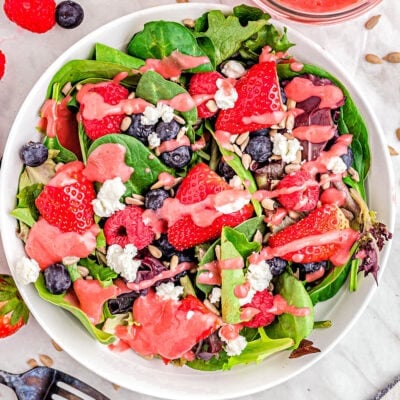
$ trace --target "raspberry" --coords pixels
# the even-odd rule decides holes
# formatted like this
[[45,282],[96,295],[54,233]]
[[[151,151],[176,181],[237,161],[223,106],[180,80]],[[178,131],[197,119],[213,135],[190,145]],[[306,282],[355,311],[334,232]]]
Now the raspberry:
[[247,304],[242,308],[250,307],[258,309],[260,312],[253,317],[250,321],[245,322],[241,323],[246,327],[255,328],[269,325],[275,319],[275,315],[268,311],[273,307],[273,296],[268,290],[264,290],[256,293],[253,297],[251,302]]
[[152,242],[154,237],[154,233],[150,227],[145,225],[142,217],[143,211],[140,207],[134,206],[128,206],[124,210],[118,211],[109,218],[107,220],[104,227],[104,232],[107,244],[110,245],[117,244],[124,248],[128,244],[132,244],[136,246],[138,250],[142,249]]
[[1,80],[4,75],[5,71],[6,58],[3,52],[0,49],[0,78]]
[[[199,73],[193,75],[190,81],[189,88],[189,93],[192,95],[205,95],[209,94],[211,95],[215,94],[217,90],[216,81],[219,79],[223,79],[223,77],[220,73],[216,71],[211,72]],[[207,101],[197,106],[198,116],[201,118],[209,118],[213,116],[218,110],[213,111],[209,110],[206,105]]]
[[[122,120],[124,118],[124,114],[114,114],[112,115],[108,115],[100,119],[96,119],[90,120],[83,118],[82,121],[85,131],[88,137],[93,140],[110,133],[119,133]],[[130,92],[123,86],[113,82],[100,83],[90,90],[95,92],[102,96],[105,103],[112,105],[116,105],[122,100],[127,98]],[[81,111],[83,112],[85,105],[81,104]]]
[[56,24],[55,15],[56,4],[54,0],[5,0],[3,8],[7,17],[19,26],[32,32],[39,33],[43,33],[51,29]]

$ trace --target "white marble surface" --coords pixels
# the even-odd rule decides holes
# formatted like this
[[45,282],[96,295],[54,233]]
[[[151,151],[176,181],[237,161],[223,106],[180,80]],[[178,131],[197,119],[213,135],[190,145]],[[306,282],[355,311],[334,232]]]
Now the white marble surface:
[[[397,262],[400,256],[400,243],[395,234],[390,260],[371,303],[352,329],[336,347],[314,366],[293,379],[267,391],[241,398],[243,400],[259,400],[267,398],[283,400],[324,399],[364,400],[371,399],[377,391],[391,381],[400,371],[400,278]],[[385,0],[376,9],[353,21],[330,27],[312,27],[294,24],[290,24],[316,41],[331,52],[344,67],[362,90],[378,116],[389,144],[400,150],[400,143],[395,134],[396,128],[400,128],[400,64],[383,63],[377,66],[364,62],[364,55],[370,52],[382,56],[391,51],[400,51],[400,2],[396,0]],[[0,12],[0,48],[7,56],[6,74],[0,82],[0,154],[3,151],[12,122],[24,98],[39,76],[52,61],[79,38],[108,21],[141,8],[173,3],[173,0],[119,0],[115,3],[109,0],[80,1],[86,12],[85,20],[80,27],[69,31],[55,28],[43,35],[37,35],[21,29],[11,23]],[[32,317],[28,325],[11,338],[0,340],[0,368],[19,371],[27,367],[26,362],[29,358],[38,359],[39,354],[49,354],[55,361],[54,366],[77,375],[100,389],[113,400],[151,400],[151,397],[130,392],[123,389],[117,390],[109,383],[82,367],[63,352],[57,352],[51,344],[50,339]],[[372,31],[367,31],[362,25],[373,14],[383,14],[379,23]],[[2,247],[0,253],[0,273],[8,273]],[[8,400],[14,398],[8,389],[0,388],[0,398]],[[400,156],[391,157],[396,174],[400,167]],[[235,5],[244,1],[220,1],[222,3]],[[399,226],[400,214],[396,222],[396,232]],[[400,181],[396,175],[396,187]]]

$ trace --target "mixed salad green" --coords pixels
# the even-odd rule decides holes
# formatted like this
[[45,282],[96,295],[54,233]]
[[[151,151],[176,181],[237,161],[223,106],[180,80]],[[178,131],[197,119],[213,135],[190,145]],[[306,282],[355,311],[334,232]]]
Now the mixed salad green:
[[303,64],[290,54],[291,43],[285,30],[280,31],[269,21],[270,16],[255,8],[243,5],[235,7],[229,16],[213,9],[192,22],[151,21],[135,34],[123,51],[97,42],[89,59],[68,61],[55,75],[49,84],[39,124],[43,142],[27,144],[20,152],[24,163],[14,215],[19,221],[19,236],[24,242],[27,255],[16,268],[21,280],[34,283],[39,295],[45,300],[72,313],[98,341],[118,350],[132,349],[144,357],[160,357],[165,363],[184,364],[199,370],[227,370],[237,365],[260,361],[278,351],[289,350],[293,356],[319,351],[305,340],[314,329],[330,326],[331,321],[314,321],[315,304],[333,298],[345,284],[354,292],[360,272],[377,277],[379,252],[391,235],[366,204],[365,180],[371,163],[367,128],[347,89],[334,76],[316,65]]

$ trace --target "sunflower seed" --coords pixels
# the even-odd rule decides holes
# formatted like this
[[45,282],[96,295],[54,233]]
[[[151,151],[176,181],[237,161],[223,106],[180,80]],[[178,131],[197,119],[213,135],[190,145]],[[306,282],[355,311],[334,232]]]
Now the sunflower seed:
[[114,383],[112,383],[112,385],[115,391],[118,391],[121,387],[118,385]]
[[263,235],[262,235],[261,231],[257,230],[253,238],[253,242],[254,241],[258,243],[262,243],[263,239]]
[[264,209],[272,211],[274,210],[274,204],[275,204],[274,200],[269,198],[266,198],[262,200],[261,204]]
[[364,23],[365,28],[369,30],[374,28],[378,23],[380,19],[381,15],[375,15],[373,16],[367,20],[365,24]]
[[60,351],[64,351],[63,350],[54,340],[51,340],[51,342],[53,346],[55,349],[56,350],[60,352]]
[[131,92],[130,94],[129,92],[128,99],[132,99],[136,97],[136,96],[135,92]]
[[244,156],[243,155],[243,153],[240,148],[240,147],[235,144],[233,144],[233,148],[235,153],[240,157]]
[[287,102],[287,108],[288,110],[292,109],[296,107],[296,101],[292,99],[288,99]]
[[250,140],[250,137],[246,137],[248,138],[240,145],[240,149],[243,151],[245,150]]
[[177,255],[173,255],[170,260],[170,262],[169,269],[171,270],[175,270],[179,263],[179,259]]
[[222,246],[219,245],[215,246],[215,251],[216,257],[218,261],[221,259],[221,247]]
[[396,135],[399,140],[400,140],[400,128],[397,128],[396,131]]
[[356,182],[359,182],[360,180],[358,172],[352,167],[351,166],[348,170],[348,172],[353,180]]
[[186,18],[182,21],[185,26],[189,28],[194,28],[195,24],[195,21],[194,20],[189,18]]
[[218,310],[209,300],[205,299],[203,302],[203,303],[207,309],[217,315],[221,315],[220,314]]
[[206,102],[206,108],[211,112],[216,112],[218,109],[218,107],[215,101],[214,100],[210,100]]
[[251,156],[248,154],[243,154],[242,159],[241,158],[243,166],[245,169],[249,169],[250,165],[252,161]]
[[178,123],[182,125],[185,125],[185,121],[184,118],[178,115],[174,114],[173,117],[174,120]]
[[126,197],[125,199],[125,203],[129,205],[135,205],[140,206],[144,205],[144,203],[143,201],[136,198],[130,197]]
[[372,64],[380,64],[382,63],[382,59],[378,56],[374,54],[366,54],[365,59],[368,62]]
[[34,368],[38,366],[38,364],[36,360],[32,358],[28,360],[27,363],[31,368]]
[[73,256],[67,256],[62,259],[62,263],[66,266],[72,265],[77,263],[80,259],[79,257]]
[[39,354],[39,359],[40,361],[44,366],[51,367],[53,364],[54,363],[52,358],[50,356],[43,354]]
[[390,63],[400,63],[400,52],[392,52],[383,57],[383,61],[384,60]]
[[72,86],[71,82],[67,82],[63,87],[61,91],[65,96],[69,93],[72,88]]
[[286,120],[286,129],[292,131],[294,127],[295,121],[294,115],[293,114],[289,114]]
[[240,146],[248,139],[250,134],[249,132],[245,132],[245,133],[238,135],[237,140],[236,138],[236,143],[239,147]]
[[85,278],[86,277],[89,275],[89,271],[88,268],[87,268],[83,266],[78,266],[77,269],[80,275]]
[[162,253],[160,249],[153,245],[148,245],[148,250],[152,256],[153,256],[158,259],[160,259],[162,257]]
[[393,147],[389,145],[388,147],[390,155],[395,156],[399,155],[398,151]]
[[236,142],[236,139],[240,136],[237,134],[233,134],[235,135],[231,135],[229,139],[232,144]]
[[131,117],[127,116],[125,116],[122,120],[120,127],[121,131],[123,131],[123,132],[128,130],[132,122],[132,121]]

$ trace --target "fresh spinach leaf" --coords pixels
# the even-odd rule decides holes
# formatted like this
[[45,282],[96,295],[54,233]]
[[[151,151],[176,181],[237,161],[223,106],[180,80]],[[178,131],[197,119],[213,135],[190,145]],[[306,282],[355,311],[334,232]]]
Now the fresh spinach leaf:
[[83,162],[86,164],[88,155],[88,153],[91,143],[91,139],[86,135],[82,122],[78,123],[78,135],[80,146],[82,157]]
[[[178,84],[165,79],[159,74],[153,71],[147,71],[142,76],[138,84],[136,91],[137,96],[155,105],[159,100],[169,100],[178,95],[186,93],[188,92]],[[183,112],[181,114],[188,124],[194,124],[197,120],[197,108],[193,107],[191,110]]]
[[116,339],[114,335],[103,331],[92,324],[84,312],[77,307],[73,306],[69,301],[65,300],[65,295],[62,294],[58,295],[51,294],[46,288],[45,286],[43,274],[41,274],[35,283],[36,289],[40,297],[48,302],[64,309],[68,311],[77,318],[91,335],[103,344],[109,344],[113,343]]
[[[206,56],[201,48],[197,43],[195,38],[190,30],[180,23],[169,21],[153,21],[145,24],[143,30],[134,35],[128,45],[127,50],[130,55],[143,59],[153,58],[158,59],[162,59],[170,55],[173,51],[177,50],[183,54],[193,56]],[[213,70],[211,63],[207,63],[194,68],[187,70],[191,72],[204,72]]]
[[286,300],[289,305],[299,308],[308,308],[310,311],[309,315],[305,316],[295,316],[286,312],[276,317],[278,319],[266,328],[266,333],[273,338],[284,338],[291,337],[294,341],[294,347],[297,348],[301,341],[309,335],[313,328],[314,320],[314,311],[313,304],[308,293],[301,282],[288,272],[284,272],[278,279],[275,286],[276,292],[282,296]]
[[53,77],[47,89],[47,98],[52,98],[54,84],[58,83],[60,88],[64,87],[66,83],[71,82],[72,85],[85,79],[93,78],[113,79],[119,72],[126,72],[130,75],[121,82],[129,86],[135,86],[138,79],[138,75],[132,75],[132,69],[116,63],[91,60],[71,60],[59,69]]
[[59,141],[57,137],[52,137],[46,136],[44,141],[44,145],[49,149],[53,150],[57,150],[58,152],[54,160],[56,162],[66,163],[77,160],[77,156],[71,151],[62,146]]
[[122,144],[126,148],[125,161],[126,164],[134,168],[134,171],[131,175],[129,180],[125,182],[126,190],[125,195],[129,197],[132,193],[141,194],[150,187],[153,183],[157,181],[158,177],[161,172],[169,172],[170,174],[174,174],[174,170],[165,166],[145,145],[135,138],[128,135],[120,134],[108,134],[94,141],[88,151],[88,156],[98,147],[103,144],[110,143]]
[[236,249],[242,257],[242,258],[246,259],[254,252],[259,252],[261,249],[261,244],[257,242],[251,241],[248,240],[245,234],[240,232],[233,228],[225,227],[223,230],[224,237],[230,242],[233,243]]
[[146,63],[143,60],[135,57],[133,57],[124,52],[101,43],[95,43],[95,59],[98,61],[115,63],[125,67],[133,69],[138,69]]
[[110,268],[106,266],[100,265],[95,261],[89,258],[79,260],[79,264],[85,267],[89,270],[89,274],[95,279],[101,282],[102,286],[108,286],[113,283],[113,279],[117,278],[118,274]]

